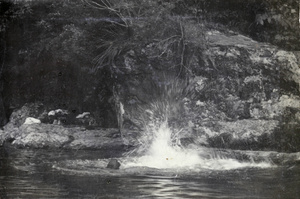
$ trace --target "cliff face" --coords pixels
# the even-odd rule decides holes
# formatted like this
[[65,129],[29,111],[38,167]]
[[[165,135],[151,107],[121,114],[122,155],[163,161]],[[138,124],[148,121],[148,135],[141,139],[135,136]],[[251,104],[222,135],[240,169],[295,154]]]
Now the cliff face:
[[[210,146],[236,148],[255,149],[260,148],[293,151],[299,150],[300,137],[299,133],[300,113],[299,88],[300,74],[297,52],[288,50],[297,48],[294,22],[286,23],[288,18],[293,18],[293,2],[287,4],[290,14],[276,4],[266,5],[259,1],[231,2],[222,7],[220,2],[179,0],[172,2],[142,1],[138,3],[129,0],[123,3],[111,0],[109,6],[102,4],[96,6],[89,1],[79,3],[74,1],[21,1],[17,4],[10,4],[10,8],[2,12],[13,16],[6,21],[5,31],[1,31],[3,52],[2,77],[3,90],[0,101],[0,117],[4,123],[3,108],[8,116],[14,110],[29,102],[37,103],[45,111],[62,108],[75,115],[87,111],[91,113],[101,127],[116,127],[121,114],[123,128],[142,130],[153,119],[162,120],[168,118],[169,124],[173,129],[182,129],[181,137],[183,141],[190,138],[198,144]],[[283,32],[279,32],[279,27],[283,27]],[[1,106],[2,98],[5,106]],[[124,114],[119,104],[124,108]]]
[[[160,41],[151,43],[141,47],[129,49],[120,59],[119,65],[126,69],[126,80],[122,79],[118,84],[120,98],[125,108],[125,125],[130,128],[141,127],[154,118],[161,120],[164,113],[172,127],[178,130],[183,128],[183,137],[190,136],[201,144],[218,147],[253,149],[263,148],[295,151],[299,150],[296,143],[299,142],[299,98],[299,64],[295,55],[291,52],[283,51],[272,45],[258,42],[239,34],[232,32],[222,32],[212,29],[205,29],[192,23],[185,22],[182,28],[186,31],[184,37],[186,46],[181,47],[185,50],[177,55],[177,51],[170,49],[166,52],[161,50]],[[194,38],[188,27],[193,27],[194,33],[201,34],[201,39]],[[179,60],[182,52],[187,59]],[[137,63],[147,63],[145,66]],[[174,57],[178,58],[177,65]],[[180,65],[181,60],[185,63]]]

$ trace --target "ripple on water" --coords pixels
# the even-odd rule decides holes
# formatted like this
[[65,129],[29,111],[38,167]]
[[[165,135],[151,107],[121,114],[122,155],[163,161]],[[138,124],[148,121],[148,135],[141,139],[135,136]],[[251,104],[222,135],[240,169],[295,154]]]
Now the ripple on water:
[[170,161],[166,160],[167,164],[163,165],[160,163],[158,168],[156,163],[151,162],[151,157],[147,157],[149,161],[149,164],[144,159],[142,163],[139,161],[144,157],[124,157],[119,159],[121,166],[119,170],[107,169],[106,167],[110,159],[86,160],[68,160],[57,162],[53,164],[52,169],[60,171],[64,173],[71,173],[79,175],[107,175],[111,176],[134,175],[141,175],[156,174],[168,176],[172,176],[173,177],[180,174],[192,173],[196,172],[219,171],[239,169],[248,168],[270,168],[276,166],[268,162],[261,162],[257,163],[253,162],[242,162],[238,160],[234,159],[224,159],[220,158],[204,159],[199,158],[198,164],[194,164],[189,166],[179,166],[177,164],[170,166]]

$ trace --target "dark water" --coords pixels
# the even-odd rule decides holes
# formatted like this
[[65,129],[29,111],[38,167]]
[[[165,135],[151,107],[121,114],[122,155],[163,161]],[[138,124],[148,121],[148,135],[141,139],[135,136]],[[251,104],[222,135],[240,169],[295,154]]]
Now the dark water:
[[25,149],[5,151],[0,147],[1,152],[0,159],[0,199],[11,198],[229,198],[280,198],[285,199],[300,198],[300,164],[292,164],[267,168],[247,168],[223,171],[204,170],[202,171],[188,170],[178,173],[174,170],[166,170],[143,168],[134,168],[130,170],[109,170],[104,168],[97,173],[89,173],[89,167],[78,168],[86,171],[86,173],[75,173],[71,171],[63,170],[65,171],[58,170],[52,167],[57,163],[68,160],[96,160],[100,158],[108,158],[113,155],[107,151],[96,151],[32,150]]

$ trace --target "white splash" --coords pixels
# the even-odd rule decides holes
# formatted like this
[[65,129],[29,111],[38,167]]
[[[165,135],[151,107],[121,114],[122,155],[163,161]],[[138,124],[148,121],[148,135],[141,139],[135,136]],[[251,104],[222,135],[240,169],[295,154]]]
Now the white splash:
[[154,138],[152,143],[144,156],[138,157],[137,158],[123,159],[121,168],[140,167],[148,167],[160,169],[184,169],[207,170],[205,169],[214,170],[228,170],[249,167],[254,167],[265,168],[272,167],[272,164],[268,162],[254,163],[256,162],[241,162],[235,159],[218,157],[214,158],[208,156],[207,152],[201,151],[201,148],[195,149],[185,149],[180,146],[176,144],[172,144],[172,130],[168,127],[167,122],[163,122],[155,132],[154,130]]
[[153,142],[147,152],[144,156],[140,157],[135,161],[126,163],[125,167],[141,166],[145,166],[155,168],[170,168],[189,167],[193,167],[196,165],[202,163],[200,158],[195,151],[184,149],[177,145],[173,146],[172,145],[171,135],[172,133],[171,129],[167,127],[167,122],[163,122],[160,126],[157,131],[153,132],[155,133]]

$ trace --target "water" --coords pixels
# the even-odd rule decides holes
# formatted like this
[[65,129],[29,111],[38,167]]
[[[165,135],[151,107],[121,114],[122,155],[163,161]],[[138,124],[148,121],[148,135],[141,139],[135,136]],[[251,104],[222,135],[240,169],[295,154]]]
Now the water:
[[182,147],[177,138],[179,134],[175,132],[176,137],[174,134],[174,130],[172,131],[168,124],[167,120],[164,121],[154,126],[154,129],[150,130],[150,133],[145,133],[146,135],[153,134],[153,138],[150,145],[145,145],[148,146],[147,150],[139,150],[142,151],[146,151],[146,153],[140,157],[128,159],[123,160],[122,164],[124,168],[137,167],[135,166],[144,167],[148,167],[162,169],[175,169],[178,171],[185,172],[186,169],[197,170],[227,170],[240,168],[247,167],[256,167],[265,168],[274,166],[270,160],[265,157],[264,161],[257,162],[253,161],[242,162],[235,159],[229,158],[223,155],[219,154],[219,156],[212,156],[215,154],[215,150],[208,150],[204,148],[199,147],[187,148]]
[[[198,170],[186,168],[180,171],[176,169],[159,169],[147,167],[134,167],[122,168],[119,170],[111,170],[104,168],[109,156],[105,151],[67,151],[59,150],[55,151],[51,150],[29,150],[23,149],[19,150],[11,151],[9,156],[2,159],[0,177],[0,194],[1,198],[300,198],[300,166],[296,164],[278,165],[266,168],[257,167],[247,167],[236,169],[222,170],[206,169]],[[98,159],[100,154],[102,158]]]
[[[299,154],[281,154],[274,152],[235,151],[203,148],[190,148],[184,149],[173,143],[170,129],[165,125],[161,125],[154,137],[153,143],[149,148],[146,153],[140,156],[122,156],[121,151],[107,151],[103,150],[93,151],[67,151],[62,149],[52,150],[13,149],[8,146],[1,148],[0,171],[0,199],[11,198],[173,198],[283,198],[300,198],[300,158]],[[106,165],[111,157],[117,157],[122,164],[119,170],[106,169]]]

